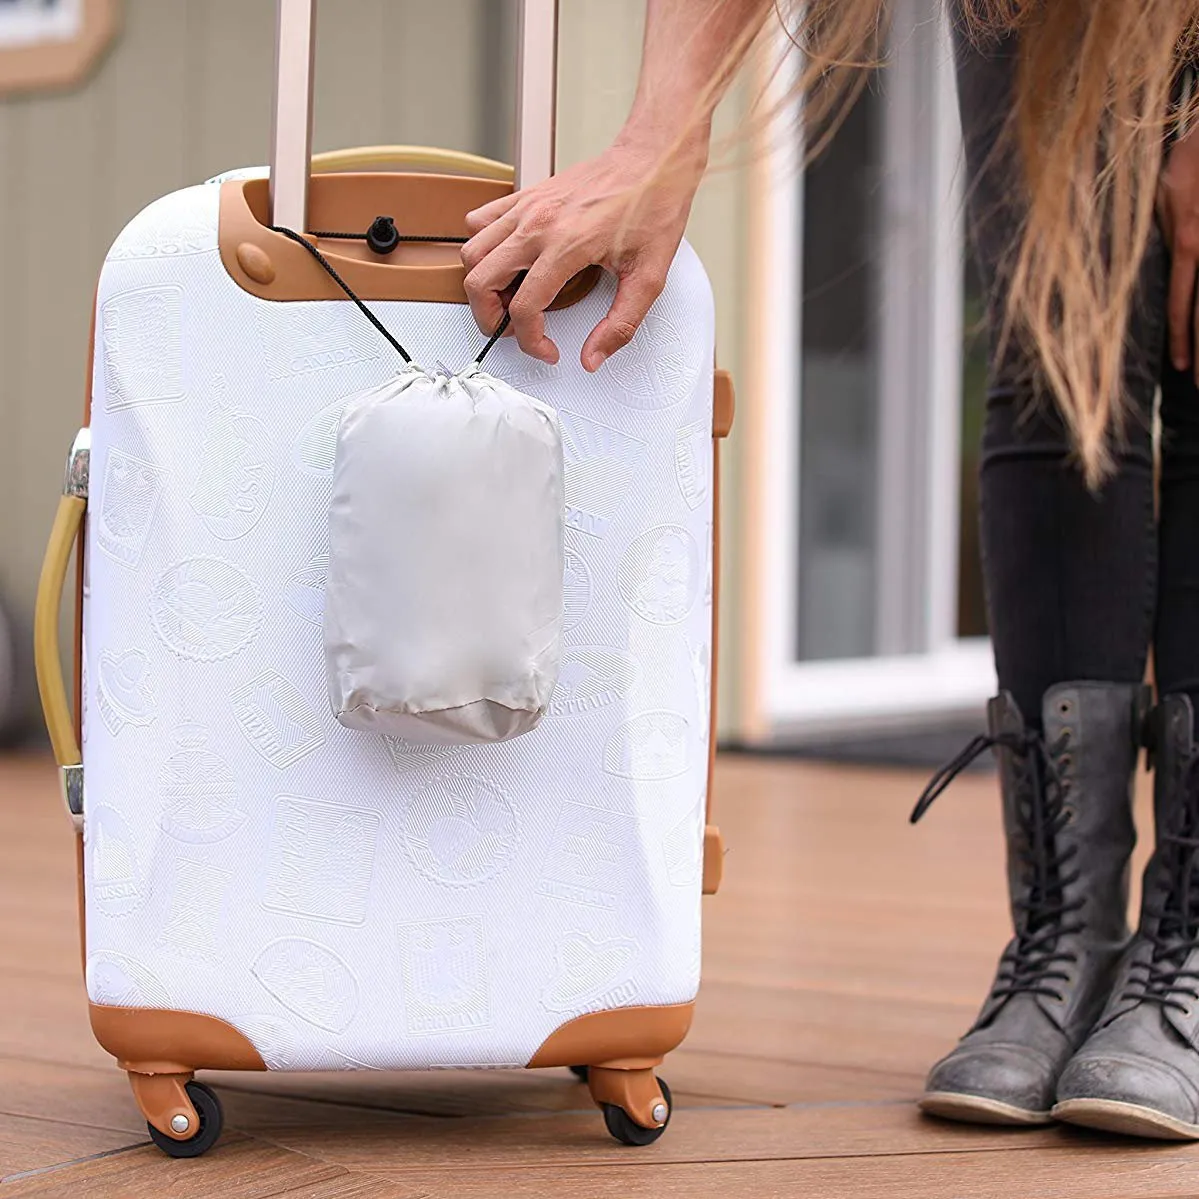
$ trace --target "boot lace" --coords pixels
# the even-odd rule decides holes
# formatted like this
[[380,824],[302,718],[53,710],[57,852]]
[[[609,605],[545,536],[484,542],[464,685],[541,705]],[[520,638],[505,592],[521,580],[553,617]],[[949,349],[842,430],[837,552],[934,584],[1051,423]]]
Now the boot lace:
[[1147,936],[1153,947],[1149,958],[1132,963],[1122,998],[1137,1003],[1148,1003],[1190,1015],[1191,1003],[1199,999],[1199,971],[1184,968],[1193,950],[1199,949],[1199,890],[1196,886],[1196,855],[1199,850],[1199,754],[1191,758],[1180,774],[1172,821],[1158,834],[1155,891],[1161,892],[1161,900],[1145,903]]
[[1058,836],[1072,817],[1065,800],[1067,788],[1055,761],[1066,745],[1065,736],[1048,746],[1041,732],[1026,731],[976,736],[961,752],[937,771],[918,800],[910,818],[916,824],[962,771],[986,751],[997,748],[1008,750],[1017,797],[1016,814],[1021,834],[1012,850],[1020,867],[1023,896],[1013,897],[1016,937],[1002,957],[990,998],[1003,999],[1022,993],[1065,1001],[1061,986],[1071,978],[1064,966],[1077,962],[1077,954],[1060,944],[1064,938],[1085,929],[1077,915],[1086,900],[1066,900],[1066,888],[1078,879],[1080,871],[1067,869],[1078,851],[1076,846],[1061,847]]

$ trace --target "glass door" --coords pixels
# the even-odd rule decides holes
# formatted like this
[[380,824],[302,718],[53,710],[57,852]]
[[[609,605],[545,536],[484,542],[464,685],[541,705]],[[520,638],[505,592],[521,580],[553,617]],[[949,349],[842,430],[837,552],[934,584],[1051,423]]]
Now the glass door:
[[960,144],[950,43],[941,0],[897,0],[888,67],[876,73],[824,156],[802,171],[782,144],[785,122],[801,126],[796,113],[782,118],[760,176],[754,292],[763,315],[758,375],[750,390],[750,560],[751,647],[743,724],[751,740],[786,740],[933,723],[978,712],[994,685],[978,583],[971,460],[963,454],[963,435],[977,437],[978,359],[974,317],[964,316]]

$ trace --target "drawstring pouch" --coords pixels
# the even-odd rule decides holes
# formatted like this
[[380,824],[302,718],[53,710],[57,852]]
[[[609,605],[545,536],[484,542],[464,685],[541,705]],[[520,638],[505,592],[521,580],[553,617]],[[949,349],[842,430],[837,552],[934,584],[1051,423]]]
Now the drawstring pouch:
[[330,549],[323,633],[329,696],[337,719],[348,728],[398,737],[410,742],[459,744],[503,741],[535,729],[548,707],[558,672],[563,604],[564,474],[561,435],[555,410],[472,365],[457,375],[409,364],[397,377],[348,401],[338,431],[329,527]]

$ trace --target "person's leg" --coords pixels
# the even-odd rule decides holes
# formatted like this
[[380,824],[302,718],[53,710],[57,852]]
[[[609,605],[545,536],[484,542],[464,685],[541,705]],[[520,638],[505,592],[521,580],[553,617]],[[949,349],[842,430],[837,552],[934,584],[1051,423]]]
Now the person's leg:
[[1141,921],[1110,1001],[1096,1029],[1062,1074],[1055,1115],[1070,1122],[1158,1138],[1199,1139],[1199,875],[1195,856],[1199,841],[1199,769],[1195,743],[1195,706],[1199,701],[1199,391],[1190,375],[1177,372],[1167,363],[1162,372],[1159,601],[1154,648],[1156,681],[1162,698],[1153,721],[1151,743],[1155,760],[1155,821],[1158,843],[1145,875]]
[[[968,215],[974,251],[987,292],[992,354],[980,481],[981,539],[991,632],[1001,693],[990,705],[990,743],[998,749],[1014,933],[977,1021],[953,1051],[932,1068],[921,1105],[928,1112],[953,1118],[1000,1123],[1039,1123],[1049,1120],[1058,1077],[1102,1010],[1126,939],[1127,865],[1133,842],[1130,793],[1143,709],[1142,679],[1152,622],[1155,550],[1150,419],[1162,333],[1164,272],[1159,249],[1146,257],[1142,300],[1131,325],[1124,388],[1129,417],[1115,475],[1096,495],[1088,491],[1052,399],[1016,343],[999,350],[1006,268],[1018,237],[1021,216],[1012,199],[1015,171],[1002,136],[1010,101],[1015,46],[1010,40],[983,54],[958,37],[958,79],[967,159]],[[952,776],[955,763],[925,792],[924,808]]]

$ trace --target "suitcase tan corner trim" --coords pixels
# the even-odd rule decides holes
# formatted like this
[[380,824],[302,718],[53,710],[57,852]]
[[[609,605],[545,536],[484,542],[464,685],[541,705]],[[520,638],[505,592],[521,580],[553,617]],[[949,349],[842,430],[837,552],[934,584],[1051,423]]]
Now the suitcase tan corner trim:
[[594,1012],[575,1018],[558,1028],[541,1046],[527,1064],[529,1069],[585,1063],[602,1064],[610,1068],[636,1068],[656,1064],[685,1039],[693,1019],[694,1002],[674,1005],[629,1007]]
[[233,1026],[215,1017],[194,1012],[112,1006],[89,1003],[89,1018],[97,1043],[118,1060],[120,1067],[132,1073],[149,1074],[188,1074],[197,1069],[219,1069],[265,1071],[267,1067],[251,1042]]

